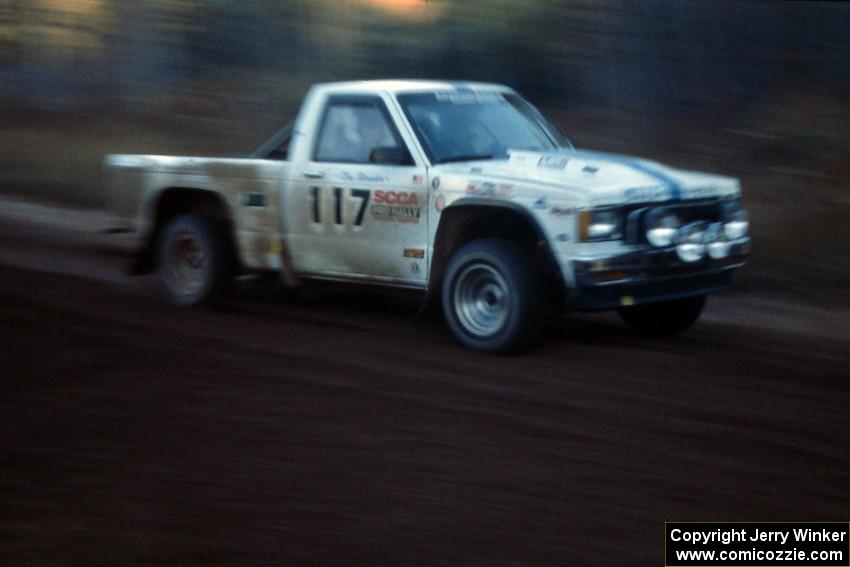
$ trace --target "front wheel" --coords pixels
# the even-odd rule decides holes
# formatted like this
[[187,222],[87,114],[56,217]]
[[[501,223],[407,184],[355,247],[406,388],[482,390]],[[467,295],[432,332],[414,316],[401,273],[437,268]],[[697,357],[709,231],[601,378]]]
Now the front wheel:
[[442,303],[444,315],[451,330],[458,341],[468,347],[485,352],[504,353],[518,352],[531,345],[537,337],[541,322],[540,289],[538,272],[528,256],[523,253],[517,245],[508,240],[494,238],[477,240],[463,246],[452,257],[447,268],[442,289]]
[[684,331],[694,324],[702,313],[706,300],[706,296],[700,295],[667,301],[619,308],[618,312],[621,318],[628,327],[643,335],[650,336],[671,336]]
[[226,293],[230,282],[230,274],[227,242],[217,224],[209,218],[189,214],[177,216],[167,224],[159,235],[156,252],[157,279],[161,293],[172,303],[185,306],[205,306],[217,304]]

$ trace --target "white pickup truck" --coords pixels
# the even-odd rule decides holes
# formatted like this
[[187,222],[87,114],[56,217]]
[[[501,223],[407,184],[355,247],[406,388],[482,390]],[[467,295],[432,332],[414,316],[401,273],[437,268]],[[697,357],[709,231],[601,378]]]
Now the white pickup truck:
[[295,121],[247,158],[172,157],[151,155],[107,155],[105,162],[117,232],[124,232],[138,244],[137,273],[156,271],[164,296],[181,306],[220,302],[234,276],[253,271],[276,271],[288,286],[314,279],[415,289],[421,292],[424,306],[438,299],[452,333],[465,346],[489,352],[513,352],[530,345],[544,319],[571,310],[599,311],[617,309],[628,326],[647,334],[672,334],[686,329],[700,316],[707,294],[728,288],[732,271],[742,266],[749,251],[748,219],[740,204],[740,184],[735,178],[673,169],[651,161],[578,150],[529,103],[510,88],[494,84],[418,81],[361,81],[312,86]]

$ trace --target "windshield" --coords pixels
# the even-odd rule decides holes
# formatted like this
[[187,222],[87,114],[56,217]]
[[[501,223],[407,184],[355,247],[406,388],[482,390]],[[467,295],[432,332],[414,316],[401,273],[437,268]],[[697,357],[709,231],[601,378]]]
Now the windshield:
[[518,96],[500,93],[434,92],[398,95],[398,99],[420,142],[434,164],[481,159],[506,159],[508,149],[517,149],[537,151],[553,150],[562,145],[554,128],[541,124],[539,116],[535,116],[533,107]]

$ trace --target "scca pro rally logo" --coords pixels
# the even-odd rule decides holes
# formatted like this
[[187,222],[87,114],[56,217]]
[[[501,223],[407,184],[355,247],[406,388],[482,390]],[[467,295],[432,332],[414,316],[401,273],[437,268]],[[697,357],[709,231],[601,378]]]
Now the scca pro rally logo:
[[370,210],[374,219],[380,221],[388,221],[418,223],[421,215],[421,209],[418,195],[416,193],[379,190],[376,190],[373,195],[373,203]]

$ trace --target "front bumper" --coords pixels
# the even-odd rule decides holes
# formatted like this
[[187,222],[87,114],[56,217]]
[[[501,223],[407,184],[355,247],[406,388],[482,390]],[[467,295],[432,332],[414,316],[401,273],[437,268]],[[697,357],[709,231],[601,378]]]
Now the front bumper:
[[570,304],[574,309],[588,311],[608,310],[623,306],[663,301],[722,291],[730,286],[732,272],[743,266],[750,251],[750,237],[744,237],[730,243],[729,255],[721,260],[714,260],[707,256],[696,262],[686,263],[679,259],[673,246],[666,248],[654,248],[647,246],[625,253],[575,258],[572,263],[576,287],[571,291]]

